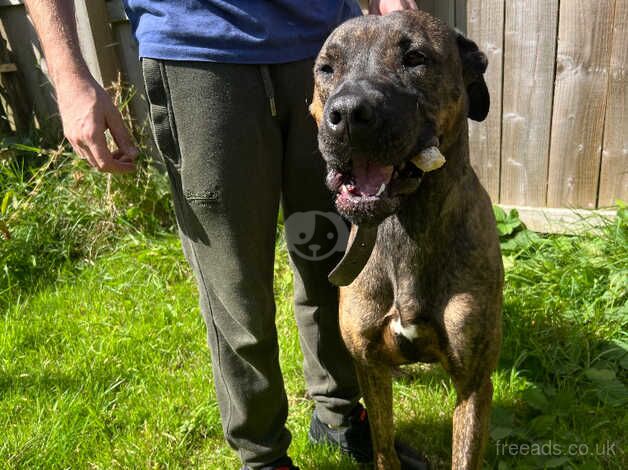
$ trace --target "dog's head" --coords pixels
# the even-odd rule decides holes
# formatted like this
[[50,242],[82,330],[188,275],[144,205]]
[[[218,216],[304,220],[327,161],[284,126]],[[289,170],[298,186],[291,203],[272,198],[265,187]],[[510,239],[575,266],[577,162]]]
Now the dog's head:
[[327,186],[337,194],[336,205],[341,214],[356,224],[375,224],[399,210],[404,199],[417,190],[423,172],[409,162],[425,148],[436,145],[444,146],[459,135],[462,122],[468,117],[475,120],[484,120],[489,110],[489,95],[483,76],[488,60],[474,43],[456,32],[441,21],[422,11],[405,11],[383,16],[364,16],[346,22],[333,32],[324,45],[315,63],[315,91],[310,109],[319,126],[319,147],[328,167]]

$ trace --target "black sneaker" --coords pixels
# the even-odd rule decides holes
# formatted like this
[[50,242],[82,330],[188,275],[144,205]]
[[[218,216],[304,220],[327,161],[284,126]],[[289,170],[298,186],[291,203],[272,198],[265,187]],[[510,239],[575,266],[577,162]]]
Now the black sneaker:
[[339,447],[342,452],[350,456],[359,463],[370,463],[373,459],[372,444],[367,413],[365,408],[359,403],[352,411],[341,426],[337,427],[331,427],[321,421],[318,416],[315,410],[312,416],[308,437],[310,442],[318,444],[326,444]]
[[[286,456],[272,462],[271,463],[260,468],[260,470],[299,470],[299,467],[295,466],[290,458]],[[240,469],[243,470],[251,470],[249,467],[245,466]]]

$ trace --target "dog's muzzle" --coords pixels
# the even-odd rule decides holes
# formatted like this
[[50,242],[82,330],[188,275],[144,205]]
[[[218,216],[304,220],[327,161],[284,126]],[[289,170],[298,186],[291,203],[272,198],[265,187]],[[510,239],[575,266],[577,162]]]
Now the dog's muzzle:
[[[416,106],[407,106],[414,101],[411,95],[393,91],[389,84],[374,83],[368,80],[345,80],[327,100],[319,133],[319,144],[324,157],[328,164],[327,187],[336,194],[336,207],[343,216],[356,225],[377,225],[385,218],[397,212],[406,196],[415,192],[418,188],[424,173],[442,166],[444,159],[438,150],[438,140],[426,126],[426,132],[420,132],[415,124],[416,118],[409,117],[416,113]],[[431,148],[429,155],[424,151]]]

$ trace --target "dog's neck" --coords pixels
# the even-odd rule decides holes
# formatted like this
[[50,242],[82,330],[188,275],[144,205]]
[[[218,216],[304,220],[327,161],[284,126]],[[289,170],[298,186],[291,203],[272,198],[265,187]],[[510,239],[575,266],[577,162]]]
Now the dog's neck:
[[468,125],[465,117],[457,125],[453,126],[454,132],[443,137],[440,149],[446,159],[445,165],[436,171],[426,173],[417,191],[406,200],[397,216],[403,224],[406,219],[414,224],[433,224],[442,219],[449,206],[456,205],[467,205],[464,201],[457,200],[464,197],[466,183],[473,175],[473,171],[470,165],[468,135]]

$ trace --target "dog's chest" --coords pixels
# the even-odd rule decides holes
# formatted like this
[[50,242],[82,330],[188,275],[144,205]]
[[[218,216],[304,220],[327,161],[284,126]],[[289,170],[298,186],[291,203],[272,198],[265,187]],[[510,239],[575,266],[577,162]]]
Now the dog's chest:
[[367,285],[358,289],[358,294],[377,316],[385,315],[394,320],[401,318],[398,328],[406,336],[416,336],[416,329],[410,325],[417,325],[424,329],[432,323],[438,323],[442,310],[442,306],[450,295],[446,280],[439,271],[414,261],[410,258],[401,259],[391,262],[391,259],[378,259],[381,254],[377,253],[373,263],[365,272],[362,286]]
[[444,312],[448,304],[457,293],[462,291],[465,276],[459,276],[460,262],[460,255],[454,243],[447,239],[447,235],[433,231],[411,236],[397,220],[389,220],[380,226],[377,243],[370,259],[363,271],[350,288],[351,296],[360,307],[364,333],[375,335],[383,328],[388,328],[402,340],[420,344],[430,344],[438,341],[438,337],[444,333]]
[[443,248],[442,240],[430,243],[427,236],[417,239],[411,237],[399,227],[392,225],[383,226],[374,251],[363,273],[364,282],[370,286],[365,289],[361,287],[360,291],[381,309],[388,309],[394,306],[402,311],[403,318],[427,321],[436,314],[435,310],[450,296],[452,270],[450,265],[453,253]]

